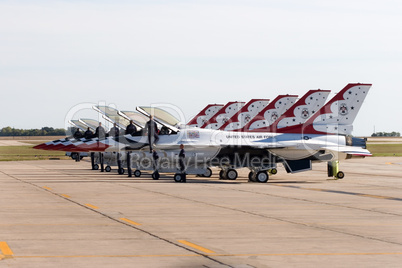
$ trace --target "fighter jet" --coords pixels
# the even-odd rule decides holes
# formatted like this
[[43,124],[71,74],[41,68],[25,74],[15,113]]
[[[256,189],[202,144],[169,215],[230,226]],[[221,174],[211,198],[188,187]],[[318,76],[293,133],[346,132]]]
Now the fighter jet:
[[[238,176],[234,168],[245,167],[250,168],[249,180],[260,182],[267,182],[269,178],[267,170],[276,169],[278,163],[283,163],[287,172],[294,173],[312,169],[312,162],[319,161],[328,161],[328,175],[337,178],[344,178],[344,173],[339,168],[339,160],[348,159],[352,157],[363,157],[372,155],[365,147],[365,140],[350,137],[353,122],[372,84],[362,84],[349,84],[326,104],[311,116],[306,122],[277,128],[277,132],[269,132],[267,128],[258,128],[254,131],[242,132],[225,131],[209,129],[189,128],[181,129],[170,135],[161,135],[156,147],[160,155],[157,171],[166,172],[176,172],[174,177],[175,181],[182,181],[184,173],[178,172],[177,165],[178,161],[179,147],[182,143],[186,151],[186,174],[199,174],[206,171],[209,166],[224,166],[228,179],[234,179]],[[92,151],[118,151],[125,150],[133,153],[132,158],[133,166],[139,170],[152,162],[152,157],[147,150],[142,149],[149,144],[146,136],[124,136],[124,140],[116,140],[113,136],[107,139],[75,144],[73,149]],[[52,142],[37,146],[43,149],[52,148]],[[303,111],[292,110],[294,117],[301,116]]]
[[201,128],[210,129],[218,129],[224,124],[235,114],[246,104],[243,102],[233,101],[235,102],[230,102],[228,103],[223,107],[213,116],[201,126]]
[[209,104],[203,109],[187,123],[187,126],[192,127],[200,127],[202,126],[217,113],[220,109],[224,107],[224,105],[222,104]]
[[229,131],[243,128],[250,120],[260,113],[262,109],[263,109],[269,104],[269,100],[267,99],[252,99],[245,105],[219,128],[221,130]]
[[303,124],[323,106],[329,95],[330,91],[328,90],[310,90],[301,98],[293,105],[282,114],[280,115],[271,116],[271,119],[276,118],[272,123],[265,124],[261,124],[255,123],[255,120],[243,129],[243,131],[250,132],[275,132],[273,133],[281,132],[281,128],[297,125]]

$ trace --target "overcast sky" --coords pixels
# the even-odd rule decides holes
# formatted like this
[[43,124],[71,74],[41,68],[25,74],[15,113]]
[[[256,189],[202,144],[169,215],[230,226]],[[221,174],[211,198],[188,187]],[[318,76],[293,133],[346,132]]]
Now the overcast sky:
[[[110,103],[122,110],[134,110],[136,106],[163,103],[180,107],[187,120],[209,103],[224,103],[235,100],[247,101],[253,98],[274,98],[279,94],[296,94],[301,96],[310,89],[330,89],[334,94],[350,82],[373,83],[372,88],[354,124],[354,135],[370,135],[375,127],[376,131],[402,131],[402,90],[399,84],[402,73],[402,2],[389,0],[337,1],[310,0],[298,1],[287,0],[275,1],[264,0],[162,1],[145,0],[141,1],[81,1],[0,1],[0,81],[1,103],[0,128],[7,126],[18,128],[64,127],[66,117],[74,107],[84,107],[86,103]],[[84,115],[96,119],[96,111],[86,111]],[[74,116],[85,116],[79,111]]]

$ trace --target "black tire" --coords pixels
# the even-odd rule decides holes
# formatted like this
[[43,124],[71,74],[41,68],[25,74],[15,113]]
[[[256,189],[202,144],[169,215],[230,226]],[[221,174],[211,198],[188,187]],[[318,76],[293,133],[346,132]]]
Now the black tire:
[[343,179],[345,176],[344,172],[340,171],[339,171],[336,176],[337,179]]
[[227,169],[226,175],[227,179],[232,180],[236,180],[238,176],[238,174],[236,170],[234,169],[229,169],[228,171]]
[[141,171],[137,169],[137,170],[134,171],[134,176],[136,177],[140,177],[141,175]]
[[124,168],[119,168],[118,170],[118,174],[123,175],[125,171]]
[[154,180],[158,180],[160,177],[160,175],[158,171],[156,171],[152,173],[152,177]]
[[93,166],[93,170],[99,170],[99,166],[100,165],[96,164]]
[[248,175],[249,182],[250,181],[255,182],[255,179],[253,178],[254,172],[250,171]]
[[219,173],[219,179],[224,180],[228,179],[226,178],[224,170],[221,170]]
[[176,173],[174,176],[174,181],[177,182],[181,182],[182,180],[182,174],[180,173]]
[[205,173],[201,175],[203,176],[201,177],[211,177],[212,175],[212,170],[209,168],[207,168]]
[[265,171],[261,171],[257,172],[257,173],[255,177],[257,182],[264,183],[266,183],[268,181],[269,177],[268,173]]
[[111,172],[112,168],[110,166],[106,166],[105,169],[106,172]]
[[270,170],[270,174],[275,175],[279,172],[276,170],[278,169],[274,168]]

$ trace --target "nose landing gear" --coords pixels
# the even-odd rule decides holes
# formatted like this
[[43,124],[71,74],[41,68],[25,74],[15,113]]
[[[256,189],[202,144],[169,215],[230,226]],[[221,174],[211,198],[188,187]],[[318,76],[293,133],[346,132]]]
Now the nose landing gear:
[[335,179],[343,179],[345,177],[345,173],[343,171],[339,171],[339,161],[329,161],[327,166],[328,172],[328,177],[333,177]]

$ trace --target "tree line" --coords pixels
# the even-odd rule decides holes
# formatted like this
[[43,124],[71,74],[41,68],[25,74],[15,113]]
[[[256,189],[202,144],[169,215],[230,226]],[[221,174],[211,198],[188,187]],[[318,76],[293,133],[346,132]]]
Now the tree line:
[[400,137],[400,134],[401,133],[393,131],[395,132],[377,132],[372,134],[371,136],[374,137]]
[[66,130],[62,128],[43,127],[40,129],[20,129],[12,128],[8,126],[9,127],[3,127],[0,131],[0,136],[65,136],[66,134]]

